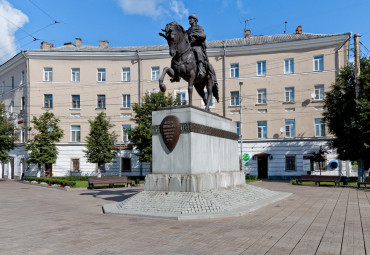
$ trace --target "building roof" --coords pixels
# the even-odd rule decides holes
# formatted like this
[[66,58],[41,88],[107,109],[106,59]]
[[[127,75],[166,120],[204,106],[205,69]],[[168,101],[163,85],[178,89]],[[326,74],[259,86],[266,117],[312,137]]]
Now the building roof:
[[[289,42],[314,39],[325,38],[348,35],[349,37],[350,33],[334,34],[327,35],[319,34],[315,34],[303,33],[301,34],[285,34],[277,35],[255,36],[247,38],[239,38],[222,40],[210,41],[206,43],[208,48],[226,47],[230,47],[243,46],[265,44],[285,42]],[[37,51],[88,51],[105,51],[109,52],[120,51],[153,51],[164,50],[168,49],[168,45],[139,46],[117,47],[86,46],[83,45],[79,47],[74,46],[73,44],[69,44],[60,47],[43,50],[34,50]]]

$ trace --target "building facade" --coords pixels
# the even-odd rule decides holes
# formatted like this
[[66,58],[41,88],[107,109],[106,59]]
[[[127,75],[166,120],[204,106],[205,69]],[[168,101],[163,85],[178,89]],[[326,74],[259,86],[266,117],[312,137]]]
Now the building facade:
[[[350,33],[326,35],[305,34],[298,30],[296,34],[248,37],[219,41],[211,41],[207,43],[207,54],[217,74],[220,93],[220,103],[213,102],[211,111],[235,121],[237,130],[241,135],[242,141],[240,149],[242,168],[247,174],[254,174],[262,178],[289,178],[307,173],[307,171],[324,171],[328,174],[351,174],[348,162],[337,161],[335,152],[327,151],[325,166],[318,168],[312,160],[312,152],[318,151],[319,147],[327,148],[327,141],[333,137],[328,132],[322,116],[325,93],[334,81],[340,68],[347,64]],[[1,165],[0,178],[18,178],[22,175],[37,175],[37,167],[25,164],[26,154],[23,143],[35,133],[24,128],[31,126],[30,120],[35,116],[39,116],[48,110],[53,113],[61,120],[60,124],[64,132],[64,139],[58,144],[59,155],[56,163],[50,166],[53,176],[74,175],[96,175],[96,165],[87,162],[83,152],[85,143],[84,139],[90,130],[88,120],[93,119],[99,112],[104,112],[115,126],[114,131],[119,135],[117,146],[123,148],[120,155],[115,162],[106,166],[106,175],[117,175],[119,171],[128,176],[142,176],[150,172],[150,164],[138,162],[135,152],[131,150],[125,130],[134,127],[132,104],[140,103],[144,94],[159,92],[158,80],[163,68],[170,65],[170,58],[167,45],[136,47],[109,47],[108,41],[100,41],[100,46],[85,46],[81,44],[81,39],[77,38],[75,43],[67,43],[63,46],[55,48],[52,44],[43,42],[40,50],[22,51],[0,67],[1,99],[18,128],[16,132],[20,139],[17,148],[9,153],[13,157],[9,164]],[[183,100],[188,100],[187,83],[183,80],[172,84],[166,76],[165,81],[169,93]],[[199,96],[194,93],[193,106],[204,107]],[[331,171],[331,161],[336,161],[338,166]]]

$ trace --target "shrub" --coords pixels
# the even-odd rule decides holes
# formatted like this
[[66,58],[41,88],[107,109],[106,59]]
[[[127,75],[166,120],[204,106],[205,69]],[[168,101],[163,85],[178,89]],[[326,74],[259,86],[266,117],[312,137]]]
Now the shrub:
[[257,176],[255,175],[246,175],[245,178],[247,180],[257,180]]
[[24,180],[29,181],[44,182],[48,184],[56,184],[64,186],[68,186],[72,187],[76,185],[76,182],[74,181],[70,181],[62,179],[60,179],[49,177],[25,177]]

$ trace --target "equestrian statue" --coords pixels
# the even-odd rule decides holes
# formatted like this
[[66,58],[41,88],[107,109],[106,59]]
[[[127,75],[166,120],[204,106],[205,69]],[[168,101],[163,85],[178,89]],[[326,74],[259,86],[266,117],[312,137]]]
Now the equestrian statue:
[[[202,27],[197,24],[198,20],[196,14],[189,15],[189,19],[190,27],[186,32],[183,27],[176,22],[168,23],[162,31],[166,34],[158,33],[167,40],[169,47],[169,53],[172,58],[171,67],[165,67],[159,80],[159,87],[162,92],[166,92],[166,87],[163,81],[166,74],[167,74],[171,77],[170,82],[179,82],[181,77],[188,82],[189,105],[192,105],[192,97],[193,85],[204,102],[206,111],[209,111],[210,104],[213,96],[219,101],[217,78],[213,66],[209,63],[206,51],[206,45],[205,43],[206,35]],[[204,90],[205,86],[207,90],[207,97]]]

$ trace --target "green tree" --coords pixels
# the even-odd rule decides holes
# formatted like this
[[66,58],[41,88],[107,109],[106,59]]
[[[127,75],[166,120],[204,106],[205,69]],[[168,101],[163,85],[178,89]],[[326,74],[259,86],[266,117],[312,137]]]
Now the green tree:
[[[335,83],[331,86],[331,90],[326,94],[324,106],[325,110],[323,114],[329,130],[335,137],[330,143],[331,147],[336,149],[338,154],[338,158],[344,160],[359,161],[359,168],[362,161],[367,169],[368,165],[370,152],[370,66],[370,58],[363,58],[360,62],[360,68],[361,72],[360,79],[360,93],[357,99],[355,97],[355,84],[354,65],[350,64],[341,70]],[[364,176],[359,176],[360,181]]]
[[130,139],[135,146],[138,151],[139,160],[142,162],[152,162],[152,139],[151,134],[152,116],[152,112],[156,110],[161,107],[173,106],[177,105],[181,105],[181,103],[178,96],[175,101],[174,98],[170,95],[167,96],[161,92],[156,93],[146,94],[143,99],[143,103],[141,105],[133,104],[133,110],[136,116],[131,119],[136,123],[136,127],[130,130],[127,130],[127,132],[130,137]]
[[98,170],[99,175],[100,173],[100,166],[104,166],[105,164],[113,161],[117,154],[117,150],[114,144],[114,140],[118,137],[114,132],[110,132],[110,129],[115,126],[109,122],[111,121],[105,116],[104,112],[102,112],[93,120],[89,120],[90,126],[90,130],[88,135],[86,138],[87,145],[86,146],[87,150],[84,151],[88,162],[97,164]]
[[4,104],[0,101],[0,162],[5,163],[9,162],[10,157],[8,154],[9,151],[15,148],[15,142],[17,141],[17,137],[13,135],[14,129],[15,128],[10,118],[7,118]]
[[45,113],[38,117],[38,118],[34,116],[31,122],[33,124],[33,128],[37,131],[33,138],[27,141],[26,149],[29,151],[27,163],[32,164],[37,164],[41,172],[40,174],[44,175],[45,164],[51,164],[56,162],[58,151],[55,143],[59,142],[63,138],[64,134],[62,129],[60,128],[58,124],[60,121],[54,114],[49,112],[45,112]]

